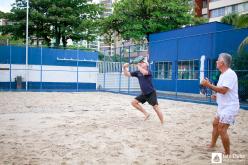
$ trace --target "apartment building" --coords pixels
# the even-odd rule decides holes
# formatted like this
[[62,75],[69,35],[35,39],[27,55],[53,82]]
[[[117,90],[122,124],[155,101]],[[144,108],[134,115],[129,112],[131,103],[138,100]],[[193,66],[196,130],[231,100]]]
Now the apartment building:
[[105,10],[103,14],[104,17],[110,16],[113,12],[113,4],[118,0],[99,0],[99,3],[103,5],[104,5]]
[[[108,45],[110,44],[106,44],[102,41],[104,41],[104,37],[102,36],[98,36],[95,41],[89,42],[85,40],[84,40],[80,42],[80,45],[82,45],[88,48],[94,49],[99,51],[103,51],[107,50],[112,49],[113,45],[114,44]],[[104,11],[102,15],[103,17],[107,17],[111,15],[113,12],[113,4],[117,1],[119,0],[93,0],[92,2],[96,4],[100,4],[103,5],[104,9]]]
[[236,13],[241,14],[248,13],[248,0],[195,0],[195,7],[196,15],[200,17],[202,17],[209,18],[209,22],[220,21],[222,17],[227,15],[231,13]]
[[0,19],[0,26],[4,26],[7,25],[7,19]]

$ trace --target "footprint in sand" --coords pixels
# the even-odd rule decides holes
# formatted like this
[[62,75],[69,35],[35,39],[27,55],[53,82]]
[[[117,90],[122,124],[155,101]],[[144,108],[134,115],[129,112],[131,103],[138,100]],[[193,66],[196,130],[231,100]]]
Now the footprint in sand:
[[0,137],[5,137],[6,135],[5,134],[1,134]]
[[241,140],[241,143],[248,143],[244,140]]
[[22,132],[26,133],[30,132],[30,130],[25,130]]
[[145,138],[146,143],[147,142],[151,141],[151,139],[149,138]]

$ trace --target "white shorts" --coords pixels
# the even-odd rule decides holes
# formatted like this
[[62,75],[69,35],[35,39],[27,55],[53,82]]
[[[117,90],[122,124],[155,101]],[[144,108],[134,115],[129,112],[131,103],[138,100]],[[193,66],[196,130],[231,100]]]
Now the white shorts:
[[227,124],[234,125],[235,121],[235,117],[237,116],[239,109],[239,105],[224,105],[226,106],[221,105],[223,106],[218,106],[218,111],[217,109],[216,117],[220,118],[219,119],[219,122],[222,123]]
[[217,119],[218,118],[220,123],[229,124],[230,125],[234,125],[235,121],[235,117],[237,116],[225,114],[220,114],[220,116],[217,112],[216,114]]

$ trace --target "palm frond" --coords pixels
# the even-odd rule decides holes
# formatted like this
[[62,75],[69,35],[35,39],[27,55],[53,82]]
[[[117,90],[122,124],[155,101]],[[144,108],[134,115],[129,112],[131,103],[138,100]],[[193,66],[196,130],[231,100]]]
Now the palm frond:
[[236,24],[237,27],[242,28],[247,28],[248,26],[248,14],[242,14],[244,15],[240,15],[237,20],[235,24]]
[[248,43],[248,35],[241,43],[239,46],[238,51],[239,55],[244,49],[246,45],[247,47]]

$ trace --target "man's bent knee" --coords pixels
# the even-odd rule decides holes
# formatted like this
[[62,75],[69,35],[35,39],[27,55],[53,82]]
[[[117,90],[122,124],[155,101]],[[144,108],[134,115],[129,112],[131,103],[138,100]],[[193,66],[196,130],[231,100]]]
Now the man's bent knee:
[[219,119],[217,118],[215,118],[212,124],[214,128],[215,126],[215,128],[218,127],[219,123]]
[[228,125],[226,124],[220,123],[218,126],[218,131],[220,135],[225,135],[227,133]]
[[132,106],[135,106],[139,104],[140,103],[136,100],[134,100],[131,102]]
[[160,110],[159,109],[157,104],[155,104],[154,106],[153,104],[153,109],[156,111]]

